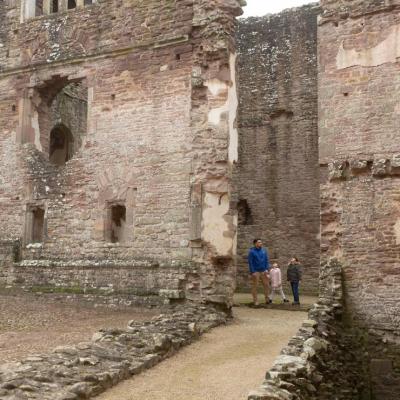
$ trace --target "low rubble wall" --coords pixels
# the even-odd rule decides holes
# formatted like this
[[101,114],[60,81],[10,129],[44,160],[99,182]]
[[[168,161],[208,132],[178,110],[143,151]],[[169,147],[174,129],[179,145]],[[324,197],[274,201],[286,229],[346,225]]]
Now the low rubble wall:
[[280,356],[276,360],[272,369],[267,372],[265,380],[261,387],[249,393],[248,400],[344,400],[369,399],[370,390],[366,372],[362,367],[366,364],[363,359],[365,355],[361,348],[354,339],[352,333],[345,325],[343,316],[344,312],[341,270],[340,264],[335,260],[321,267],[320,286],[320,294],[319,301],[309,310],[309,319],[305,321],[299,331],[282,351]]
[[0,365],[0,399],[5,400],[17,399],[22,400],[34,399],[47,400],[74,400],[91,398],[122,381],[151,367],[175,353],[182,347],[196,340],[199,336],[213,327],[226,323],[228,319],[227,314],[211,307],[185,304],[185,306],[177,306],[145,323],[130,321],[126,330],[112,329],[94,333],[92,341],[81,343],[76,346],[65,346],[56,348],[52,353],[31,356],[20,362]]

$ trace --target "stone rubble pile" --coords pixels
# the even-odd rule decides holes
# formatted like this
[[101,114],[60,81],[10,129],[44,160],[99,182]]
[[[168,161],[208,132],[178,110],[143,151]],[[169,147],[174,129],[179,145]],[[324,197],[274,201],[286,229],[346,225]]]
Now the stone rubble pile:
[[125,330],[115,329],[101,330],[93,335],[92,341],[81,343],[75,346],[65,346],[56,348],[51,354],[43,354],[31,356],[19,362],[0,365],[0,398],[4,400],[24,400],[29,399],[52,400],[66,400],[87,399],[100,393],[122,381],[151,367],[175,353],[183,346],[188,345],[209,329],[227,322],[228,318],[225,313],[208,306],[179,305],[147,322],[130,321]]
[[304,321],[298,332],[290,341],[287,347],[283,349],[280,356],[276,360],[271,370],[267,372],[266,378],[261,387],[249,393],[248,400],[353,400],[364,390],[364,382],[360,366],[360,359],[359,350],[353,341],[351,334],[346,330],[342,320],[343,308],[342,300],[341,267],[335,260],[330,263],[321,267],[321,285],[319,301],[309,310],[309,319]]

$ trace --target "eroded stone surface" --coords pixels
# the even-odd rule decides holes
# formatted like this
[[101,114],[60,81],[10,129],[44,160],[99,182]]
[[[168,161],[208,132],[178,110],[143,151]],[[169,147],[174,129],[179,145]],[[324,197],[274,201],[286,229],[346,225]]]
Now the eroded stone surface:
[[242,13],[241,0],[147,1],[121,6],[118,1],[77,2],[77,7],[67,7],[67,1],[59,0],[59,11],[49,9],[50,1],[36,2],[31,0],[0,2],[0,145],[0,213],[2,217],[0,240],[13,239],[21,245],[17,261],[4,250],[0,280],[4,283],[65,287],[124,293],[129,290],[138,297],[185,298],[229,303],[235,286],[236,212],[232,198],[232,165],[237,159],[237,104],[234,37],[235,17]]
[[[343,266],[344,285],[346,289],[346,312],[356,340],[364,346],[366,369],[364,376],[373,398],[394,400],[400,396],[399,378],[400,352],[399,289],[400,285],[399,264],[399,204],[398,159],[399,150],[398,129],[398,117],[400,100],[397,49],[397,35],[399,23],[399,1],[350,1],[322,0],[321,4],[323,12],[319,28],[319,105],[320,163],[324,165],[342,163],[350,165],[340,179],[327,179],[326,175],[321,178],[321,249],[322,261],[336,257]],[[374,359],[383,361],[392,366],[389,372],[372,372],[371,366]]]
[[5,400],[17,399],[41,399],[62,400],[85,399],[100,393],[122,380],[139,373],[173,354],[181,348],[195,340],[204,332],[228,321],[226,314],[205,306],[186,306],[169,310],[145,323],[130,321],[126,329],[109,329],[98,332],[93,335],[92,341],[78,344],[77,346],[58,346],[51,354],[42,354],[29,357],[19,362],[0,365],[0,397]]

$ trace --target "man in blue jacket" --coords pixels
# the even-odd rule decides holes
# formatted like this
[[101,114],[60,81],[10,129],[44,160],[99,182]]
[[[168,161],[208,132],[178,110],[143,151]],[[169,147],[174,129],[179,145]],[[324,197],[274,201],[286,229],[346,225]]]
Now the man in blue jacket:
[[253,242],[254,246],[250,250],[248,256],[249,272],[251,277],[252,289],[252,293],[254,305],[258,306],[257,291],[258,284],[260,277],[264,288],[265,301],[267,304],[271,302],[269,299],[269,277],[268,272],[270,267],[269,264],[269,259],[268,255],[267,250],[262,247],[262,243],[261,239],[255,239]]

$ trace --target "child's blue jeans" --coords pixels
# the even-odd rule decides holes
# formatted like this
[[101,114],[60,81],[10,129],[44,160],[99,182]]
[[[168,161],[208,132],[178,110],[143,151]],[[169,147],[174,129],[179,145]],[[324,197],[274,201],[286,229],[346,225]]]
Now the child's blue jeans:
[[291,282],[291,286],[294,299],[295,304],[296,303],[299,303],[299,282]]

